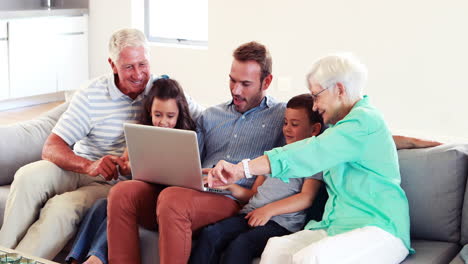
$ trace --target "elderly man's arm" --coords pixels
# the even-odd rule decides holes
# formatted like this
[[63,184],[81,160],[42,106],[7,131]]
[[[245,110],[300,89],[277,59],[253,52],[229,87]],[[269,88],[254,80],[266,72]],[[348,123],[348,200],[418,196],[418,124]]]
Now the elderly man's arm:
[[107,180],[117,179],[118,175],[116,165],[125,166],[124,162],[118,156],[107,155],[96,161],[92,161],[79,156],[74,153],[66,142],[59,136],[53,133],[47,138],[47,139],[44,145],[42,153],[42,158],[54,163],[62,169],[79,173],[87,174],[91,176],[95,176],[102,175]]
[[419,148],[423,148],[434,147],[442,144],[442,143],[435,141],[421,139],[417,138],[394,135],[393,138],[395,142],[397,149],[406,149]]

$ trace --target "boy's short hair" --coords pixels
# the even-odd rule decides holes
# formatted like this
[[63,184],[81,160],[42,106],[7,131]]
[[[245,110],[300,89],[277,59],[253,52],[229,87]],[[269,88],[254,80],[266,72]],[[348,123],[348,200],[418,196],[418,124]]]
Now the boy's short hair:
[[296,109],[306,109],[309,120],[311,124],[318,123],[320,123],[322,128],[320,132],[324,132],[323,131],[325,127],[323,120],[321,116],[318,112],[312,110],[314,101],[312,96],[308,93],[304,93],[306,94],[301,94],[293,97],[289,100],[286,106],[287,108]]

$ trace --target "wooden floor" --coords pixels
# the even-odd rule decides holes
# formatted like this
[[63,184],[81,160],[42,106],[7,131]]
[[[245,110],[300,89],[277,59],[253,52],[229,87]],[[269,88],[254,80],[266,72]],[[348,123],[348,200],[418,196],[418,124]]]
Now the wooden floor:
[[63,101],[55,102],[37,105],[29,107],[26,107],[9,110],[4,111],[0,111],[0,125],[6,125],[13,124],[17,122],[28,120],[32,119],[49,110],[63,103]]

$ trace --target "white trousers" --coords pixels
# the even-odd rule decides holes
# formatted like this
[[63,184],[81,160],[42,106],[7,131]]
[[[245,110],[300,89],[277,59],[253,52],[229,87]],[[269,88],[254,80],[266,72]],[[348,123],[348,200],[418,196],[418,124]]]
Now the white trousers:
[[305,230],[286,236],[270,238],[262,255],[260,264],[286,264],[290,263],[299,264],[376,264],[394,264],[402,262],[408,254],[408,250],[400,239],[385,231],[380,228],[373,226],[369,226],[333,236],[328,236],[325,230]]
[[0,231],[0,246],[15,249],[28,254],[48,259],[54,258],[74,235],[78,228],[81,218],[97,199],[106,197],[111,187],[102,177],[91,177],[85,174],[81,174],[64,170],[49,161],[39,161],[24,166],[17,171],[12,184],[6,205],[3,225]]

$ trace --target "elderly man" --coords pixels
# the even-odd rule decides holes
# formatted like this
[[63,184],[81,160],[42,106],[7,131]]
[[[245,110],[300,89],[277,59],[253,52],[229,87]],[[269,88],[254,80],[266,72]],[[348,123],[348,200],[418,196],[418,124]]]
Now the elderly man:
[[[152,82],[155,77],[150,73],[149,56],[149,48],[144,34],[136,29],[122,29],[113,34],[109,43],[109,62],[113,73],[97,78],[78,91],[72,100],[69,107],[59,120],[45,143],[42,154],[43,160],[29,164],[19,169],[15,175],[6,206],[4,223],[0,231],[0,245],[45,258],[53,258],[74,234],[81,218],[96,199],[105,197],[118,176],[118,166],[123,170],[128,169],[128,160],[122,156],[125,148],[125,141],[122,124],[126,122],[134,123],[139,121],[142,105],[142,101],[152,86]],[[192,114],[196,116],[202,111],[188,99]]]
[[322,115],[324,122],[331,125],[322,135],[268,151],[264,155],[250,162],[246,160],[235,165],[222,161],[210,172],[209,181],[210,186],[231,182],[257,175],[268,173],[285,181],[290,177],[305,177],[323,171],[323,177],[329,195],[322,221],[310,221],[303,231],[287,236],[270,239],[266,248],[262,255],[262,263],[343,263],[346,259],[346,263],[400,263],[412,250],[410,244],[408,202],[405,193],[400,186],[400,178],[397,154],[394,141],[380,112],[371,105],[367,96],[362,96],[362,90],[366,84],[367,70],[357,59],[346,54],[326,56],[316,62],[307,78],[310,91],[315,100],[314,109]]

